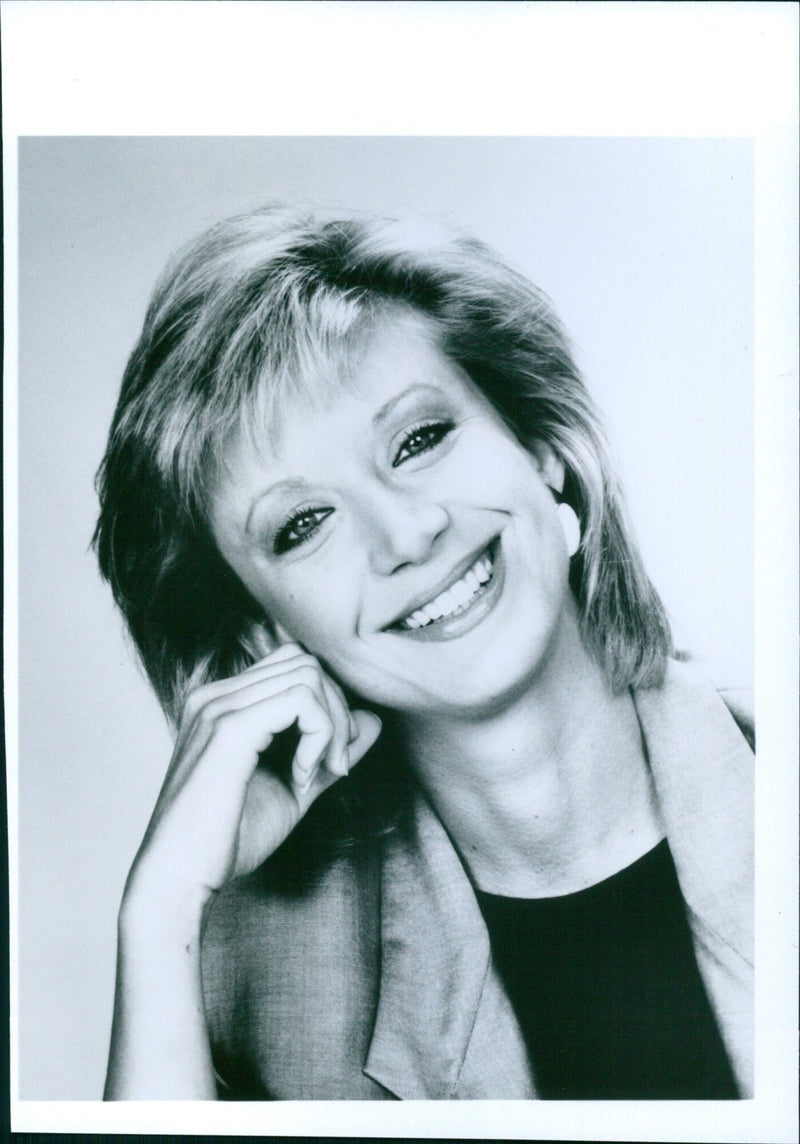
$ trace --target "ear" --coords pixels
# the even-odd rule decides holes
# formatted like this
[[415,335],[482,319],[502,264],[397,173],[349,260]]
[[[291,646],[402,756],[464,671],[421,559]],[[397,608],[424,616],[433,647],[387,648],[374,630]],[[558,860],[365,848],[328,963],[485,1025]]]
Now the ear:
[[544,482],[557,494],[561,494],[564,488],[565,478],[565,466],[550,445],[544,442],[536,442],[531,450],[539,474]]

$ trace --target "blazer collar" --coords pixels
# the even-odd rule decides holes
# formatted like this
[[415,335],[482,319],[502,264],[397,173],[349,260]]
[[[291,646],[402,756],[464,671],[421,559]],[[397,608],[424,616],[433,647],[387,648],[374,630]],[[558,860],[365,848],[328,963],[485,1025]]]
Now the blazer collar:
[[[446,831],[421,793],[417,795],[408,823],[385,841],[381,877],[381,969],[376,1021],[363,1072],[401,1099],[533,1097],[535,1092],[519,1027],[491,962],[488,935],[466,871]],[[672,664],[664,688],[636,693],[634,697],[671,849],[697,941],[706,942],[697,957],[721,1024],[734,1024],[741,1009],[752,952],[752,856],[746,837],[752,834],[752,755],[714,688],[683,665]],[[746,1031],[722,1029],[742,1084],[749,1067]]]
[[754,808],[753,804],[754,776],[753,754],[730,713],[713,686],[687,665],[672,662],[664,690],[633,693],[669,843],[673,854],[684,899],[695,917],[725,940],[732,950],[747,963],[753,962],[753,912],[752,901]]
[[386,840],[381,875],[381,953],[380,992],[374,1032],[363,1072],[401,1099],[444,1099],[463,1096],[484,1098],[533,1095],[524,1043],[511,1007],[491,965],[488,934],[469,879],[447,832],[420,792],[405,826]]
[[698,964],[743,1096],[752,1095],[754,1067],[753,997],[754,991],[754,763],[752,751],[722,699],[710,683],[684,664],[671,663],[664,690],[636,692],[634,698],[669,843],[688,914]]

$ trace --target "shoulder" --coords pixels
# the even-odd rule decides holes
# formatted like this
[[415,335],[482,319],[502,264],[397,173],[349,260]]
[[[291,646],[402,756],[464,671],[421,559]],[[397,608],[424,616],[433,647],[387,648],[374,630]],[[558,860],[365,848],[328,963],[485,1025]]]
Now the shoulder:
[[719,694],[731,714],[739,729],[753,751],[755,751],[755,728],[753,694],[752,688],[719,688]]
[[635,692],[635,697],[643,695],[654,697],[647,700],[653,707],[659,707],[669,714],[677,714],[685,725],[700,733],[706,727],[719,728],[726,724],[733,727],[734,735],[744,739],[751,752],[755,749],[755,735],[752,687],[721,685],[686,653],[682,652],[668,662],[664,684],[653,692]]
[[[711,781],[713,775],[718,782],[741,783],[742,789],[751,788],[753,777],[753,752],[746,708],[746,694],[723,695],[711,680],[693,664],[670,659],[664,681],[660,686],[634,690],[633,696],[651,766],[660,772],[663,780],[691,786]],[[725,701],[732,698],[731,706]]]

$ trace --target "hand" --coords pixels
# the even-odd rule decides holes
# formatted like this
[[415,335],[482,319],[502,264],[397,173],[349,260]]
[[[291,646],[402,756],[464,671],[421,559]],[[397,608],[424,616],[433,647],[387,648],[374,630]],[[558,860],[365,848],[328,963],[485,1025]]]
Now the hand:
[[[234,678],[208,684],[196,690],[187,700],[168,772],[126,888],[126,899],[154,904],[165,914],[198,918],[210,896],[232,878],[253,871],[278,848],[320,794],[359,761],[376,740],[381,730],[380,720],[368,711],[349,711],[340,688],[299,645],[291,643],[282,646]],[[276,735],[296,724],[300,739],[286,781],[258,764],[260,755],[267,750]]]

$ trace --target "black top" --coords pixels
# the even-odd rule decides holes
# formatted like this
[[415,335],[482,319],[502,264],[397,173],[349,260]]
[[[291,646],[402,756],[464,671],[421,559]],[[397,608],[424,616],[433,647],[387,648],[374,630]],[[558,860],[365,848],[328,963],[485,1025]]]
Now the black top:
[[556,1099],[730,1099],[738,1096],[735,1080],[696,963],[685,908],[666,839],[636,862],[595,886],[564,896],[533,899],[508,898],[479,891],[477,895],[489,931],[493,960],[503,980],[526,1041],[540,1097]]

